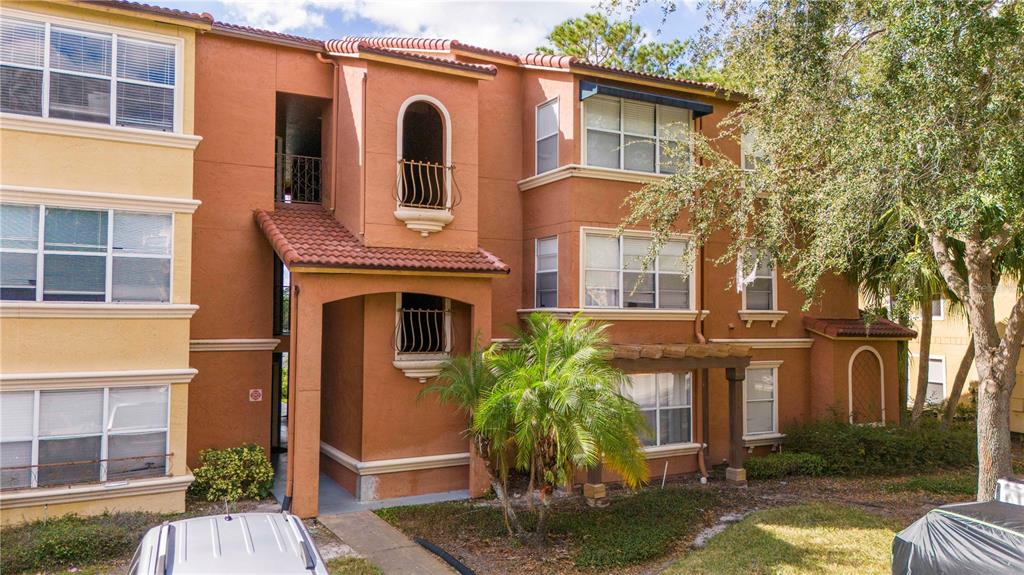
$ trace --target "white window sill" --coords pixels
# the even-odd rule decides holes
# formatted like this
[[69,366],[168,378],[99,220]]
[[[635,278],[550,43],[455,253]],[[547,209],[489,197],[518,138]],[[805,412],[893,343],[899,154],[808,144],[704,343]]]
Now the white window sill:
[[[560,319],[569,319],[578,313],[582,313],[586,317],[590,319],[602,320],[687,321],[697,320],[698,312],[694,310],[669,309],[631,308],[528,308],[516,310],[519,315],[526,315],[536,312],[549,313]],[[710,310],[701,310],[700,315],[701,319],[706,318]]]
[[0,492],[0,509],[8,509],[41,505],[48,505],[124,497],[185,491],[194,478],[191,474],[177,476],[167,476],[148,479],[131,479],[125,481],[46,488],[31,488]]
[[751,447],[780,444],[785,437],[785,434],[774,432],[776,433],[768,433],[749,435],[744,435],[742,439],[745,447]]
[[751,327],[753,323],[757,321],[770,322],[773,329],[788,313],[787,311],[773,310],[748,310],[744,309],[738,311],[739,318],[746,323],[746,327]]
[[426,237],[431,233],[440,232],[445,226],[453,221],[454,217],[450,208],[436,209],[416,208],[400,206],[394,213],[395,217],[404,222],[407,227],[411,230],[419,232],[421,236]]
[[0,301],[0,318],[98,318],[103,319],[126,318],[162,319],[190,319],[198,309],[197,305],[187,304],[83,303]]
[[2,113],[0,117],[0,124],[6,130],[86,138],[194,150],[202,140],[202,136],[172,132],[164,132],[80,121]]
[[658,446],[649,446],[644,448],[645,456],[648,459],[652,459],[676,456],[693,455],[698,453],[703,446],[698,443],[679,443],[677,444],[670,444]]
[[540,174],[526,178],[517,182],[520,192],[571,177],[578,177],[646,184],[667,179],[671,174],[660,174],[656,173],[573,164],[567,164]]
[[405,376],[411,378],[419,380],[420,383],[425,383],[426,379],[436,377],[440,373],[442,364],[450,357],[446,354],[398,354],[393,361],[393,366],[398,369],[402,370]]

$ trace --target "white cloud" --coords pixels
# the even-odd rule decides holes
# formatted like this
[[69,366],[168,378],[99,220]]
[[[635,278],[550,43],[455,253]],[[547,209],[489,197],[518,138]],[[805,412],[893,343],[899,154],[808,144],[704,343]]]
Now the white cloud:
[[282,32],[292,32],[329,29],[343,31],[357,19],[364,19],[374,27],[373,34],[450,38],[471,44],[518,53],[530,52],[543,43],[545,37],[555,25],[568,18],[584,14],[595,6],[593,0],[562,0],[557,2],[519,1],[487,1],[431,0],[413,1],[391,0],[296,0],[285,2],[238,0],[222,0],[226,10],[225,20]]

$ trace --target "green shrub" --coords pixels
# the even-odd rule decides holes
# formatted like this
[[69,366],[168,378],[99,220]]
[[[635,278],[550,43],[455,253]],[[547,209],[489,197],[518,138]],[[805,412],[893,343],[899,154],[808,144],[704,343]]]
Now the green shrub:
[[811,476],[817,476],[824,475],[827,465],[825,459],[816,454],[804,453],[786,452],[767,456],[748,459],[744,465],[749,479],[776,479],[794,475]]
[[189,487],[189,494],[197,498],[209,501],[220,501],[225,500],[232,502],[244,499],[261,499],[267,496],[273,483],[273,469],[262,447],[254,444],[247,444],[240,447],[217,450],[210,449],[201,452],[201,466],[194,470],[195,481]]
[[0,533],[3,544],[3,551],[0,555],[0,572],[7,574],[56,570],[120,558],[130,554],[150,527],[159,523],[161,519],[158,515],[140,512],[129,512],[86,517],[70,515],[55,519],[43,520],[5,528]]
[[877,426],[857,425],[835,420],[824,420],[787,428],[787,446],[791,452],[817,454],[825,460],[824,473],[828,475],[882,475],[928,471],[939,468],[961,468],[976,464],[976,433],[973,426],[956,423],[945,429],[935,420],[921,420],[917,426]]

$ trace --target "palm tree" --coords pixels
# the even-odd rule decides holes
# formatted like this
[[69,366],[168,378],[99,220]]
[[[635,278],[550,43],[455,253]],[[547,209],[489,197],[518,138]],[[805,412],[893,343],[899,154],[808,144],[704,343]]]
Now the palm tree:
[[473,432],[486,437],[511,437],[516,467],[528,471],[539,487],[540,501],[534,538],[539,544],[545,540],[550,510],[550,493],[559,485],[571,484],[575,471],[582,467],[592,467],[602,462],[619,473],[626,485],[634,488],[647,480],[647,467],[639,435],[648,431],[636,404],[619,393],[628,379],[608,362],[607,324],[594,324],[578,315],[565,323],[546,313],[533,313],[525,319],[526,327],[518,333],[518,345],[505,350],[488,352],[486,360],[495,379],[494,385],[484,391],[473,418]]
[[468,424],[467,433],[476,452],[486,464],[491,478],[491,486],[502,505],[506,527],[510,535],[524,537],[524,531],[507,495],[509,471],[508,459],[510,435],[507,429],[497,428],[488,433],[477,433],[472,424],[476,409],[483,397],[489,393],[496,381],[487,364],[486,357],[496,349],[492,346],[485,351],[476,348],[468,355],[452,357],[445,361],[435,382],[421,390],[420,397],[435,393],[441,404],[455,404],[467,417]]

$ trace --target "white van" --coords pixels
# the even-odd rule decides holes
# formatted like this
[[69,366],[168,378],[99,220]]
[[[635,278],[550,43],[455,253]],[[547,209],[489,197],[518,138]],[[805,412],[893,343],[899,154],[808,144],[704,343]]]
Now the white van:
[[149,530],[143,538],[129,566],[128,575],[242,574],[305,574],[328,575],[325,565],[301,519],[286,513],[243,513],[200,517],[164,523]]

